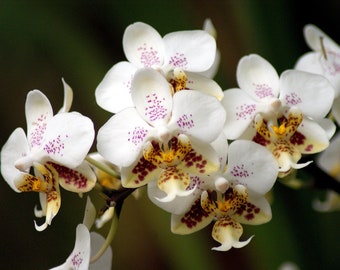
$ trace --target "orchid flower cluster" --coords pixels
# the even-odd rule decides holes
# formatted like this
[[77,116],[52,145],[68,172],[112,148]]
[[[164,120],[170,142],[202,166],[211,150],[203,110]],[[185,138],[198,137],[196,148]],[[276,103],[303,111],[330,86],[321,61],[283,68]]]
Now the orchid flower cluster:
[[[178,234],[188,234],[196,232],[213,223],[212,236],[219,244],[214,250],[222,251],[246,246],[253,239],[241,240],[244,224],[259,225],[270,221],[272,214],[267,196],[277,181],[289,185],[292,178],[298,180],[297,171],[309,167],[315,154],[320,153],[316,163],[333,178],[340,182],[339,132],[334,136],[340,123],[340,47],[316,26],[308,25],[304,28],[305,39],[312,51],[300,57],[294,67],[279,74],[267,60],[255,53],[240,58],[236,73],[238,87],[223,90],[214,79],[220,60],[220,53],[216,46],[216,32],[210,20],[206,20],[202,30],[172,32],[162,37],[152,26],[139,22],[129,25],[123,34],[123,48],[127,60],[115,64],[108,72],[95,90],[95,98],[98,106],[114,115],[96,133],[91,119],[77,112],[70,111],[73,97],[72,89],[64,80],[64,104],[55,115],[47,97],[39,90],[29,91],[25,107],[27,131],[17,127],[1,150],[1,174],[15,192],[38,192],[41,206],[34,209],[36,218],[46,218],[42,224],[35,222],[35,230],[42,231],[50,225],[61,207],[60,187],[80,195],[94,189],[107,196],[102,209],[97,212],[88,197],[84,221],[77,226],[75,247],[67,261],[54,269],[111,269],[111,255],[110,246],[124,199],[146,185],[150,201],[171,214],[171,232]],[[316,201],[314,207],[322,212],[340,208],[339,193],[330,190],[326,202]],[[96,219],[97,228],[111,220],[110,234],[104,239],[89,230]],[[97,152],[89,153],[96,136]]]

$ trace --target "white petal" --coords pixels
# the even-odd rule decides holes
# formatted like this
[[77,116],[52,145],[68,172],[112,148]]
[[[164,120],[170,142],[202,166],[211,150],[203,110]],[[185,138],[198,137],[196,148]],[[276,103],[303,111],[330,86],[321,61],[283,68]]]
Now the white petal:
[[16,128],[10,136],[7,141],[3,146],[1,152],[1,173],[6,182],[7,182],[14,191],[18,192],[20,191],[16,188],[16,184],[23,180],[24,175],[28,174],[29,168],[24,168],[28,171],[26,172],[18,170],[15,166],[15,162],[19,159],[25,156],[29,155],[29,147],[27,139],[23,129],[21,128]]
[[322,53],[309,52],[300,57],[295,65],[295,69],[321,75],[327,78],[333,86],[335,91],[335,95],[337,98],[340,94],[340,73],[338,68],[340,59],[339,55],[340,47],[337,52],[331,51],[333,52],[326,52],[327,56],[327,59],[325,59]]
[[90,253],[91,245],[90,234],[86,226],[82,224],[77,225],[76,234],[76,239],[74,248],[72,252],[64,264],[58,266],[51,269],[49,270],[64,270],[68,269],[87,270],[89,269]]
[[322,127],[318,125],[318,123],[309,119],[305,117],[299,126],[296,133],[290,138],[290,142],[293,143],[296,148],[303,154],[312,154],[317,153],[325,149],[329,144],[328,134],[326,132]]
[[210,35],[216,39],[217,35],[216,30],[213,24],[211,19],[209,18],[208,18],[204,20],[203,26],[203,30],[210,34]]
[[163,64],[172,66],[174,68],[178,67],[188,71],[197,72],[201,72],[206,70],[210,68],[214,62],[216,51],[216,44],[215,40],[211,35],[206,32],[202,30],[194,30],[190,31],[180,31],[167,34],[163,39],[164,40],[166,57]]
[[81,164],[83,161],[93,143],[94,135],[94,129],[92,121],[88,118],[76,112],[72,112],[68,113],[60,113],[54,116],[47,124],[44,140],[41,147],[42,151],[54,161],[68,167],[73,168]]
[[144,143],[152,136],[154,132],[151,128],[140,116],[134,108],[128,108],[111,117],[99,130],[97,137],[97,149],[100,154],[109,161],[119,166],[123,166],[125,167],[131,165],[141,153]]
[[315,122],[317,122],[319,126],[323,128],[325,131],[327,135],[328,139],[332,138],[336,131],[336,126],[334,122],[331,119],[327,118],[323,118],[321,119],[316,119]]
[[38,90],[33,90],[28,93],[25,106],[26,119],[27,123],[27,137],[31,148],[35,148],[40,146],[44,137],[45,132],[48,121],[52,118],[53,114],[52,108],[50,102],[44,94]]
[[69,112],[70,109],[72,104],[73,98],[73,92],[71,87],[67,84],[63,78],[62,77],[62,81],[64,88],[64,99],[62,108],[59,111],[59,113],[64,112]]
[[227,116],[224,128],[224,133],[228,139],[237,139],[244,132],[254,119],[255,115],[259,112],[261,107],[260,104],[243,91],[239,89],[231,89],[224,91],[224,96],[221,102],[225,108]]
[[159,67],[163,64],[164,56],[164,43],[159,33],[151,26],[141,22],[136,22],[136,23],[129,25],[126,29],[123,36],[123,48],[127,59],[133,64],[140,68],[143,67]]
[[226,113],[220,102],[216,98],[197,91],[187,90],[176,92],[173,98],[173,114],[169,126],[178,130],[182,133],[192,136],[204,142],[210,142],[216,139],[222,131],[225,121]]
[[83,221],[82,223],[90,230],[96,218],[97,212],[96,214],[96,210],[90,198],[90,196],[87,197],[87,198],[85,210]]
[[125,108],[134,106],[131,97],[131,83],[134,75],[137,69],[131,63],[127,62],[120,62],[116,64],[108,71],[103,79],[97,87],[95,91],[95,96],[97,104],[104,109],[112,113],[116,113]]
[[274,184],[278,173],[278,165],[272,154],[264,147],[251,141],[237,140],[229,144],[228,161],[228,168],[226,173],[226,177],[229,181],[233,181],[239,184],[245,185],[250,190],[258,194],[264,194],[270,190]]
[[228,141],[224,133],[221,133],[218,138],[211,143],[211,145],[213,148],[217,153],[218,154],[221,166],[221,171],[223,171],[227,161],[228,145]]
[[320,75],[324,73],[324,69],[322,67],[322,63],[320,59],[320,57],[323,57],[318,53],[313,52],[310,52],[306,53],[300,57],[295,65],[294,69],[304,71],[317,74],[321,74]]
[[279,92],[279,77],[275,69],[270,63],[260,56],[255,54],[251,54],[251,55],[243,57],[238,63],[237,72],[237,80],[239,87],[247,93],[257,101],[263,100],[269,98],[277,97]]
[[131,93],[133,102],[142,118],[152,126],[166,125],[171,115],[172,105],[172,97],[170,85],[164,77],[158,72],[150,68],[142,69],[137,71],[133,79],[132,84]]
[[316,162],[320,168],[337,179],[340,180],[340,173],[335,172],[340,166],[340,133],[339,131],[333,139],[332,139],[330,144],[328,148],[319,155]]
[[203,76],[202,75],[188,72],[186,72],[187,78],[187,82],[186,87],[187,89],[196,90],[214,96],[220,101],[223,97],[223,92],[220,86],[213,80]]
[[322,43],[323,41],[325,47],[331,49],[338,49],[338,45],[335,42],[316,26],[311,24],[309,24],[304,27],[303,31],[305,39],[308,45],[312,50],[317,51],[322,51],[321,40],[322,38]]
[[283,106],[291,107],[296,106],[306,115],[313,118],[323,118],[330,111],[334,97],[334,89],[328,80],[323,76],[295,70],[288,70],[283,72],[280,79],[280,99]]
[[[90,270],[110,270],[112,266],[112,250],[111,246],[108,246],[108,247],[98,260],[93,263],[90,264],[89,269]],[[105,241],[105,240],[100,234],[93,232],[90,233],[91,241],[91,256],[94,256],[99,250],[102,246]]]
[[218,71],[219,65],[220,67],[221,58],[221,54],[219,50],[217,48],[216,50],[215,59],[211,67],[208,70],[198,73],[208,78],[214,78]]

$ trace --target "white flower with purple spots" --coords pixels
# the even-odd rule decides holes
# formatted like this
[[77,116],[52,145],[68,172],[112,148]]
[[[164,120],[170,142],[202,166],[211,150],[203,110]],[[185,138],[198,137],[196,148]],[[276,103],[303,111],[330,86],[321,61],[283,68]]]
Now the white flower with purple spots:
[[[225,167],[226,155],[226,150],[224,156],[221,156],[221,166],[219,171],[215,174],[209,177],[205,176],[200,180],[200,184],[196,189],[196,194],[187,198],[184,205],[182,200],[175,199],[170,205],[160,205],[165,210],[172,212],[171,225],[172,232],[179,234],[187,234],[195,232],[205,227],[214,220],[217,220],[213,228],[212,237],[222,245],[213,250],[226,251],[232,247],[241,248],[250,242],[251,238],[245,241],[239,241],[243,231],[242,224],[249,224],[256,225],[268,222],[271,218],[271,208],[264,196],[274,185],[278,172],[278,167],[277,163],[269,151],[263,147],[253,142],[249,141],[238,140],[231,143],[228,150],[228,163]],[[188,208],[188,199],[191,198],[191,203]],[[153,201],[159,205],[158,201]],[[220,147],[221,143],[216,144]]]
[[227,118],[224,130],[229,139],[235,139],[240,137],[252,123],[256,115],[260,113],[264,119],[270,123],[276,124],[276,120],[288,112],[289,108],[296,107],[302,112],[304,116],[317,120],[323,119],[331,108],[334,97],[334,89],[327,79],[323,76],[296,70],[288,70],[284,72],[279,76],[273,66],[259,55],[252,54],[244,57],[240,60],[237,69],[237,80],[240,88],[225,90],[222,102],[227,112]]
[[99,106],[108,111],[115,113],[125,108],[134,106],[131,96],[131,83],[135,73],[138,69],[145,68],[152,68],[158,71],[166,77],[169,82],[173,81],[174,70],[180,70],[185,72],[185,85],[186,89],[193,89],[211,93],[221,99],[223,95],[221,88],[212,80],[198,74],[207,70],[213,65],[215,59],[216,49],[216,43],[214,38],[204,30],[181,31],[169,33],[162,38],[160,34],[151,26],[141,22],[137,22],[128,26],[125,31],[123,38],[123,48],[128,61],[123,61],[116,64],[110,69],[95,91],[96,100]]
[[[193,90],[184,90],[176,92],[173,96],[169,90],[170,85],[160,73],[148,67],[137,72],[132,83],[131,95],[136,107],[123,110],[115,115],[99,130],[97,138],[97,150],[106,159],[116,165],[122,167],[122,185],[126,187],[136,187],[141,186],[157,178],[158,170],[187,164],[187,168],[195,166],[197,171],[203,171],[208,168],[214,168],[218,161],[213,158],[211,162],[204,157],[212,157],[212,151],[209,146],[204,146],[217,138],[222,131],[225,119],[225,111],[219,101],[214,97]],[[165,175],[184,172],[166,170]],[[193,147],[200,149],[197,153]]]
[[76,236],[75,245],[73,250],[70,255],[67,259],[63,264],[56,267],[49,269],[52,270],[110,270],[112,262],[112,250],[110,246],[105,250],[97,260],[91,260],[102,247],[105,242],[105,240],[100,234],[90,231],[96,215],[96,210],[89,197],[88,197],[85,211],[85,215],[82,223],[77,226],[76,231]]
[[304,27],[303,32],[306,42],[312,51],[306,53],[299,58],[295,66],[295,69],[309,72],[322,75],[326,77],[331,82],[334,87],[335,91],[335,95],[337,98],[340,94],[340,46],[333,41],[333,40],[317,27],[311,24],[309,24]]
[[[30,91],[27,96],[26,104],[27,136],[22,128],[15,129],[3,147],[1,153],[1,172],[5,180],[15,192],[30,191],[39,192],[42,210],[34,210],[37,217],[46,216],[45,223],[40,226],[36,225],[36,230],[44,230],[51,222],[53,218],[57,213],[60,207],[60,199],[59,184],[67,190],[74,192],[81,193],[86,192],[92,189],[96,180],[95,176],[88,164],[83,161],[92,144],[94,137],[94,129],[92,121],[88,118],[76,112],[67,112],[72,102],[72,90],[64,81],[65,97],[64,104],[59,113],[53,115],[51,104],[45,95],[38,90]],[[32,167],[35,171],[35,175],[29,174]]]
[[299,58],[295,66],[295,69],[309,72],[322,75],[328,79],[333,86],[335,91],[335,98],[332,109],[332,113],[339,123],[340,121],[340,46],[336,43],[322,31],[314,25],[309,24],[305,26],[303,31],[305,39],[307,44],[313,51],[306,53]]

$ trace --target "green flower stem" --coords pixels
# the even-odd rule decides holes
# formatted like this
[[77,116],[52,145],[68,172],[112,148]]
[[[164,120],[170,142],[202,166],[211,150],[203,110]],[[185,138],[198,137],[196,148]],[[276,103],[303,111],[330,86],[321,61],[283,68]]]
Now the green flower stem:
[[114,170],[110,168],[110,167],[103,163],[99,162],[96,160],[88,156],[84,159],[97,168],[103,171],[111,176],[118,178],[120,178],[120,174],[118,173]]
[[90,264],[96,262],[104,253],[109,246],[110,246],[113,239],[117,230],[119,220],[117,214],[115,210],[114,213],[111,223],[110,229],[108,234],[106,238],[104,243],[100,249],[90,260]]

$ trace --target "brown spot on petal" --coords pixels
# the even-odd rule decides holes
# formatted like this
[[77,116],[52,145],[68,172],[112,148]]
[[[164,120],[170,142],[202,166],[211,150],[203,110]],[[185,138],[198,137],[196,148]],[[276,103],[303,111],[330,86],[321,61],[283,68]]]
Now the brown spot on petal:
[[58,172],[59,178],[62,178],[66,184],[74,186],[78,189],[86,189],[87,187],[87,183],[88,179],[81,173],[77,171],[61,165],[51,162],[46,163],[50,165]]
[[203,210],[201,206],[200,199],[197,199],[188,212],[182,217],[181,222],[181,223],[185,224],[188,228],[192,228],[194,227],[205,218],[209,216],[209,214]]

